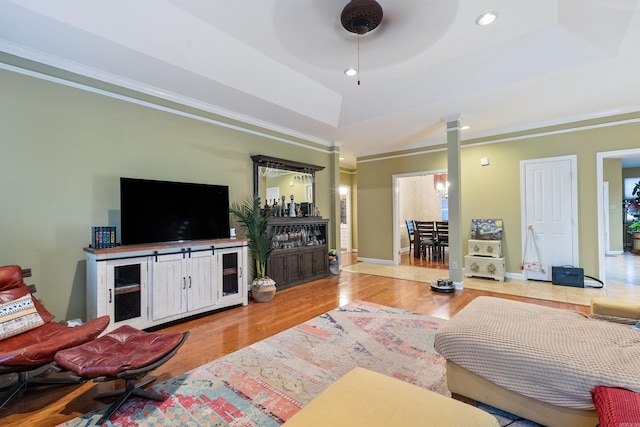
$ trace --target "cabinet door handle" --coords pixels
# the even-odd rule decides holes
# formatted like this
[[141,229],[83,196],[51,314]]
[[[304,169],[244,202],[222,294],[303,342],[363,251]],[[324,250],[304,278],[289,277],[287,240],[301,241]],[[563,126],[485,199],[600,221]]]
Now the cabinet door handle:
[[193,287],[192,286],[192,279],[190,275],[189,277],[189,288]]
[[187,278],[183,277],[183,288],[181,289],[186,289],[186,279]]
[[241,279],[242,275],[242,267],[239,267],[238,270],[239,272],[238,277],[240,277]]
[[112,289],[109,289],[109,301],[107,302],[112,303]]

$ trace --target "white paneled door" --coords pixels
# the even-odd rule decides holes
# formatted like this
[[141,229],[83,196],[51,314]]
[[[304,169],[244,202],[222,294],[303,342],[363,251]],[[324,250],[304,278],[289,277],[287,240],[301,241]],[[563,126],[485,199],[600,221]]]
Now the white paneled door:
[[568,156],[555,158],[521,161],[522,211],[522,227],[523,259],[531,259],[537,257],[531,235],[529,238],[529,245],[525,249],[526,235],[529,226],[533,227],[535,239],[539,252],[544,272],[522,271],[527,279],[551,281],[551,266],[578,266],[577,217],[577,187],[575,182],[576,170],[576,156]]

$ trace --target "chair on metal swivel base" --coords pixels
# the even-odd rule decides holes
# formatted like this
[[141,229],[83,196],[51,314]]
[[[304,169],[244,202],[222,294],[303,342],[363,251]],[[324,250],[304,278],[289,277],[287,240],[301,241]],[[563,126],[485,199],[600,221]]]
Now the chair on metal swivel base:
[[189,332],[179,333],[148,333],[125,325],[91,342],[69,349],[58,352],[55,357],[56,364],[86,379],[93,379],[95,383],[121,379],[125,381],[125,389],[96,396],[96,399],[113,396],[118,396],[102,416],[96,425],[101,425],[107,421],[129,397],[136,396],[157,401],[164,401],[167,397],[139,388],[156,379],[152,378],[137,384],[135,382],[141,379],[173,357],[188,337]]
[[70,377],[42,377],[44,373],[55,368],[52,363],[55,355],[58,351],[85,343],[94,339],[105,330],[109,322],[109,316],[100,317],[78,327],[70,327],[53,321],[54,317],[36,298],[32,297],[30,287],[24,283],[21,267],[16,265],[0,266],[0,375],[17,373],[17,379],[11,379],[0,385],[2,392],[0,399],[0,409],[4,407],[23,390],[32,386],[59,384],[80,384],[79,379]]

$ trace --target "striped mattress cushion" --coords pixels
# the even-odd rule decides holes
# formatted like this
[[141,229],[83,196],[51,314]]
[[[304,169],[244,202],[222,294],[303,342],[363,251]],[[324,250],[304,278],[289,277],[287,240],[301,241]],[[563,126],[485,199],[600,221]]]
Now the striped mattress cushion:
[[434,348],[448,360],[502,387],[529,397],[559,406],[580,409],[594,409],[590,391],[599,385],[624,388],[640,392],[640,330],[635,330],[628,326],[592,318],[576,312],[490,297],[478,297],[448,321],[439,326],[435,337]]

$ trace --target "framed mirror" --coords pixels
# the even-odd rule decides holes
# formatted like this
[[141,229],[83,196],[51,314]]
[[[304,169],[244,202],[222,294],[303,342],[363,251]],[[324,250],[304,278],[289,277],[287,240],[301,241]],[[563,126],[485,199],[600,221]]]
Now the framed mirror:
[[293,195],[295,203],[307,204],[309,210],[316,205],[315,194],[315,175],[317,171],[324,169],[325,167],[261,155],[250,156],[253,160],[254,188],[254,194],[258,195],[262,203],[274,204],[275,199],[280,205],[282,196],[285,196],[285,203],[289,203]]

